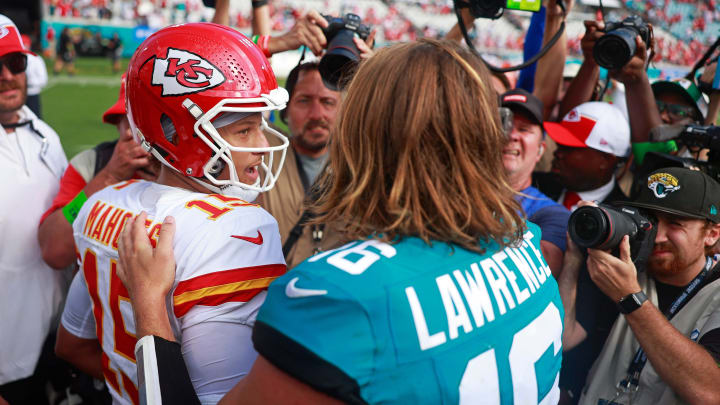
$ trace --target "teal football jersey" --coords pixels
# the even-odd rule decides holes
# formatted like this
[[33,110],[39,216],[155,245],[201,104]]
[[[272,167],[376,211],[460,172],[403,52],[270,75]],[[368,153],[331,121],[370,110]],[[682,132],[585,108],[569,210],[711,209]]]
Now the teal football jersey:
[[540,251],[540,229],[530,222],[522,243],[501,250],[494,242],[487,244],[484,255],[439,242],[429,245],[417,238],[405,238],[393,245],[374,240],[353,242],[340,248],[313,256],[271,284],[267,298],[258,316],[253,339],[257,351],[280,369],[321,391],[349,403],[446,404],[556,404],[559,398],[558,382],[562,350],[561,345],[563,310],[557,285]]

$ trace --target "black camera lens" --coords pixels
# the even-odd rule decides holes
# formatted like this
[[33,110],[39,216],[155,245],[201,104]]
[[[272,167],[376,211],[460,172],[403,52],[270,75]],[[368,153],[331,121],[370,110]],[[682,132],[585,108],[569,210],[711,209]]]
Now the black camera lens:
[[636,51],[635,37],[639,34],[636,30],[630,28],[622,27],[609,32],[598,39],[593,49],[593,55],[597,63],[601,66],[609,70],[619,69],[628,63]]
[[577,209],[570,217],[568,225],[568,229],[571,239],[580,247],[599,249],[612,249],[618,246],[622,239],[626,235],[630,235],[631,239],[635,237],[639,230],[637,225],[630,215],[618,210],[605,206],[599,207],[585,206]]
[[568,230],[571,238],[577,245],[585,248],[598,246],[606,239],[610,229],[606,213],[601,208],[587,206],[578,208],[570,217],[568,225]]
[[358,49],[353,41],[354,36],[354,32],[349,30],[340,30],[333,38],[328,45],[326,54],[321,59],[318,66],[318,70],[326,87],[332,90],[337,91],[343,87],[343,75],[349,73],[360,58]]
[[596,238],[601,233],[602,226],[604,222],[602,217],[599,218],[591,212],[581,212],[576,225],[575,230],[579,239],[590,241]]

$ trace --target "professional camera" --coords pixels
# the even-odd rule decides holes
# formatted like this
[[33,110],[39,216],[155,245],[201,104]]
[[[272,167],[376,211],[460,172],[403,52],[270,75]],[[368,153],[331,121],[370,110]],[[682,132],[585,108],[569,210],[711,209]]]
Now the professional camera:
[[625,206],[613,206],[604,204],[597,206],[585,206],[579,208],[571,214],[568,224],[570,238],[580,247],[605,250],[617,248],[625,235],[629,235],[632,260],[639,269],[643,267],[653,248],[656,230],[655,220],[636,208]]
[[650,142],[661,142],[674,141],[678,147],[685,147],[691,152],[696,153],[702,149],[708,149],[707,160],[700,160],[689,157],[685,157],[656,152],[648,152],[643,160],[643,164],[636,168],[636,179],[639,179],[633,187],[632,195],[636,195],[647,177],[651,172],[664,167],[682,167],[701,170],[716,180],[720,182],[720,126],[705,126],[690,124],[692,125],[661,125],[652,129],[650,135]]
[[495,19],[501,17],[503,13],[503,9],[507,9],[537,12],[540,10],[541,5],[541,1],[533,0],[470,0],[468,1],[456,0],[457,5],[460,7],[468,7],[472,16],[476,18],[486,18]]
[[362,40],[366,40],[370,33],[370,27],[363,25],[360,16],[348,12],[343,18],[322,15],[329,22],[329,26],[323,30],[327,41],[327,51],[321,59],[319,63],[318,69],[325,86],[333,90],[339,90],[342,86],[341,80],[357,63],[360,57],[360,52],[352,40],[356,33]]
[[599,38],[593,48],[593,54],[594,58],[599,65],[609,70],[618,69],[622,67],[628,63],[636,51],[636,44],[635,39],[638,34],[646,45],[650,43],[651,33],[651,28],[640,16],[632,15],[619,22],[608,22],[604,31],[606,34]]

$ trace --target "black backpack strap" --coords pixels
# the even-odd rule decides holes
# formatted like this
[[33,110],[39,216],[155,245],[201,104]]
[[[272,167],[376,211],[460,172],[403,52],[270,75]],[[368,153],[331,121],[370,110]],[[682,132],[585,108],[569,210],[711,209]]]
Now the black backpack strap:
[[[299,219],[291,230],[283,246],[283,254],[286,259],[294,246],[302,235],[304,226],[311,220],[315,218],[316,214],[312,212],[311,208],[306,208]],[[316,182],[308,190],[306,186],[305,206],[312,206],[315,201],[319,198],[322,192]],[[321,224],[319,228],[319,239],[322,239],[324,224]],[[298,168],[301,175],[301,179],[304,179],[302,168]],[[318,238],[313,234],[313,239],[317,242]],[[301,162],[297,158],[298,163]]]
[[310,211],[306,209],[301,216],[289,233],[288,237],[283,245],[282,251],[285,258],[287,258],[294,245],[295,245],[302,234],[304,226],[308,221],[314,217],[314,216]]

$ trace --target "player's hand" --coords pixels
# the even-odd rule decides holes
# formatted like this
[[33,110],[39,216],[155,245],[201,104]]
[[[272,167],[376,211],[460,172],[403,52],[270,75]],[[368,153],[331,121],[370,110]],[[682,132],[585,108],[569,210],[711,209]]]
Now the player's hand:
[[581,267],[584,257],[582,253],[575,243],[573,242],[568,233],[566,233],[566,250],[563,256],[563,265],[562,270],[563,272],[567,271],[578,272]]
[[375,37],[378,29],[373,29],[365,41],[358,37],[357,36],[353,37],[353,41],[356,46],[360,52],[360,59],[364,60],[368,59],[374,55],[375,53],[372,48],[374,47]]
[[604,35],[603,28],[604,30],[604,23],[602,22],[590,20],[583,21],[586,30],[581,42],[581,47],[584,59],[584,63],[588,63],[593,65],[597,65],[593,55],[593,49],[595,44],[600,37]]
[[543,0],[543,4],[546,8],[546,12],[548,16],[555,17],[567,17],[570,13],[572,9],[574,4],[574,0],[564,0],[563,3],[565,7],[565,12],[563,15],[562,9],[557,4],[559,0]]
[[631,259],[629,240],[629,236],[625,235],[620,244],[620,257],[615,257],[608,251],[593,249],[588,249],[588,256],[587,265],[590,276],[592,280],[609,298],[615,302],[619,302],[621,298],[641,290],[637,278],[637,271]]
[[160,230],[156,248],[152,248],[145,224],[147,217],[147,213],[143,211],[136,217],[128,220],[125,224],[119,238],[119,263],[117,274],[127,289],[136,312],[149,306],[154,307],[161,303],[164,312],[164,300],[173,285],[175,277],[175,263],[172,245],[175,229],[174,217],[169,216],[164,219]]
[[643,80],[647,80],[647,75],[645,71],[645,65],[648,57],[647,46],[639,35],[635,37],[636,45],[636,52],[627,64],[621,68],[609,72],[610,77],[619,81],[627,85],[637,83]]
[[9,405],[9,404],[1,395],[0,398],[0,405]]
[[712,84],[714,80],[716,70],[717,66],[717,62],[712,62],[712,63],[706,66],[699,80],[699,81],[708,83]]
[[297,49],[303,45],[307,46],[316,56],[320,56],[327,43],[323,28],[327,28],[329,24],[317,11],[312,10],[296,21],[290,31],[280,36],[271,38],[268,46],[271,53],[275,53],[290,50]]
[[131,178],[138,170],[142,169],[148,171],[147,175],[148,179],[152,180],[153,169],[149,167],[151,162],[152,156],[146,151],[134,140],[130,129],[127,129],[119,138],[109,162],[99,173],[108,177],[108,184],[114,184]]

